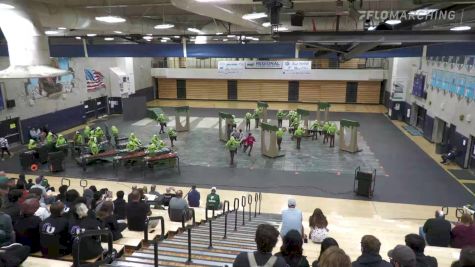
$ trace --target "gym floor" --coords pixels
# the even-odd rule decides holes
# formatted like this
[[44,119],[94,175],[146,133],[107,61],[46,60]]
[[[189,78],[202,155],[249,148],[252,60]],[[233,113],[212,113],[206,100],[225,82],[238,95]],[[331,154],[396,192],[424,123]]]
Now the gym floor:
[[[379,106],[333,107],[329,120],[349,119],[359,121],[361,125],[359,132],[359,147],[364,151],[354,154],[343,152],[338,149],[338,137],[335,148],[329,148],[328,144],[322,144],[322,138],[316,141],[310,138],[302,140],[302,149],[298,151],[288,135],[284,138],[283,147],[285,156],[277,159],[269,159],[260,155],[260,144],[259,131],[251,124],[252,131],[258,141],[254,148],[251,156],[238,152],[235,167],[229,167],[229,155],[224,147],[224,143],[218,140],[217,115],[219,111],[228,112],[241,119],[256,103],[237,105],[232,101],[233,108],[196,108],[190,105],[191,131],[179,133],[175,149],[180,157],[181,173],[177,173],[176,169],[150,170],[143,171],[139,166],[119,167],[117,174],[110,163],[100,163],[89,166],[86,172],[82,171],[72,158],[68,157],[65,171],[53,175],[70,177],[102,179],[125,182],[154,183],[165,185],[185,185],[195,184],[201,187],[217,186],[224,189],[247,191],[258,191],[297,195],[352,199],[364,199],[353,194],[354,169],[359,166],[366,171],[377,170],[376,185],[373,201],[442,206],[458,206],[473,202],[473,194],[452,177],[432,158],[383,114]],[[157,133],[159,128],[155,122],[146,118],[139,121],[123,121],[121,116],[109,116],[94,123],[101,126],[105,121],[109,125],[116,125],[124,136],[133,131],[145,144],[149,141],[152,134]],[[9,172],[21,172],[17,152],[14,157],[0,163],[0,168]],[[174,110],[164,104],[160,106],[172,120],[169,126],[174,126]],[[286,108],[285,104],[279,107],[271,103],[271,109]],[[275,118],[275,110],[269,110],[269,118]],[[45,166],[37,173],[49,174]],[[176,106],[190,104],[175,102],[169,106]],[[348,109],[359,110],[350,112],[337,112]],[[151,102],[151,106],[164,103]],[[161,136],[169,144],[166,135]],[[315,119],[315,112],[309,119]]]

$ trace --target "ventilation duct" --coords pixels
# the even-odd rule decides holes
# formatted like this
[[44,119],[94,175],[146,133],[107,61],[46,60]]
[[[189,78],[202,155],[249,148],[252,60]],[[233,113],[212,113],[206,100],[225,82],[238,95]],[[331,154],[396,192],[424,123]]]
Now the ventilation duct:
[[10,4],[16,8],[10,9],[0,8],[0,26],[7,41],[9,54],[10,67],[0,72],[0,78],[28,78],[51,77],[60,76],[68,73],[67,71],[49,66],[50,62],[48,40],[44,33],[41,25],[36,17],[28,10],[27,5],[24,0],[14,0],[5,4]]

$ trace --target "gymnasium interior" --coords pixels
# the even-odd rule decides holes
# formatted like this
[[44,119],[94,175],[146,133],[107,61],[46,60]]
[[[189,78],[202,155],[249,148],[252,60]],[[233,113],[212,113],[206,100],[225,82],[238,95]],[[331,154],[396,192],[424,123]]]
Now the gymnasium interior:
[[[256,228],[265,223],[282,230],[284,212],[294,201],[302,216],[302,254],[313,267],[320,259],[322,242],[312,240],[309,218],[319,208],[327,220],[326,232],[353,263],[362,253],[362,236],[372,235],[379,240],[381,260],[395,261],[390,254],[397,245],[405,245],[405,235],[416,234],[424,238],[421,227],[439,211],[452,227],[450,244],[443,246],[425,243],[425,254],[436,258],[439,267],[475,265],[475,150],[475,65],[475,2],[454,0],[5,0],[0,1],[0,192],[2,199],[0,215],[11,217],[12,242],[28,248],[17,229],[18,220],[26,218],[23,199],[11,197],[16,193],[32,194],[25,181],[45,189],[37,202],[47,212],[59,200],[58,189],[76,191],[86,199],[86,192],[97,188],[97,201],[112,202],[120,191],[130,198],[137,190],[150,210],[143,231],[123,230],[120,238],[113,240],[107,227],[82,232],[72,237],[67,254],[51,258],[40,250],[28,252],[17,266],[236,266],[236,255],[256,251]],[[200,194],[199,205],[191,208],[192,218],[172,221],[169,208],[157,199],[182,191],[187,202],[193,185]],[[104,250],[91,258],[83,258],[80,242],[94,235]],[[466,225],[474,243],[462,247],[455,245],[453,231],[459,225]],[[222,206],[209,208],[206,197],[213,189],[219,194]],[[283,235],[274,247],[272,254],[283,252]],[[37,232],[42,247],[43,233],[40,227]],[[472,265],[464,265],[465,257],[473,259]],[[12,206],[19,217],[12,218]]]

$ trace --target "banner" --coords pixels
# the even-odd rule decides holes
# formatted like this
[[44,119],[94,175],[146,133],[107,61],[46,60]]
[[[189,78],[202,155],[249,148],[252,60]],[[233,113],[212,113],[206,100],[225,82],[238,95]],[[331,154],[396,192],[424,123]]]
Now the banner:
[[312,66],[312,62],[310,61],[285,61],[282,68],[283,72],[283,74],[310,74],[310,73]]
[[248,69],[282,69],[283,63],[283,61],[247,61],[245,65],[245,68]]
[[219,61],[218,64],[218,72],[221,73],[227,74],[230,73],[238,73],[244,70],[245,68],[245,61]]

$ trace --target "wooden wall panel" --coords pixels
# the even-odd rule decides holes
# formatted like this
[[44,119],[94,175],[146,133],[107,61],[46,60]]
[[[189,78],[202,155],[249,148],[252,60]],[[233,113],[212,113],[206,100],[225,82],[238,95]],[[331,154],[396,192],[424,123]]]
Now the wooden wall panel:
[[195,99],[216,100],[227,100],[227,80],[198,79],[187,79],[187,99]]
[[238,80],[237,84],[238,86],[238,100],[268,101],[288,101],[288,81],[272,80]]
[[176,99],[177,97],[177,90],[176,79],[158,79],[158,98],[172,99]]
[[320,90],[321,85],[321,81],[300,81],[299,84],[299,101],[304,102],[316,102],[320,101],[320,96],[321,88]]
[[340,103],[344,103],[346,99],[346,81],[300,81],[299,101],[304,102],[318,102],[320,101],[325,102]]
[[378,104],[380,100],[380,94],[381,82],[375,81],[366,81],[362,82],[358,82],[358,86],[357,103],[368,104]]

